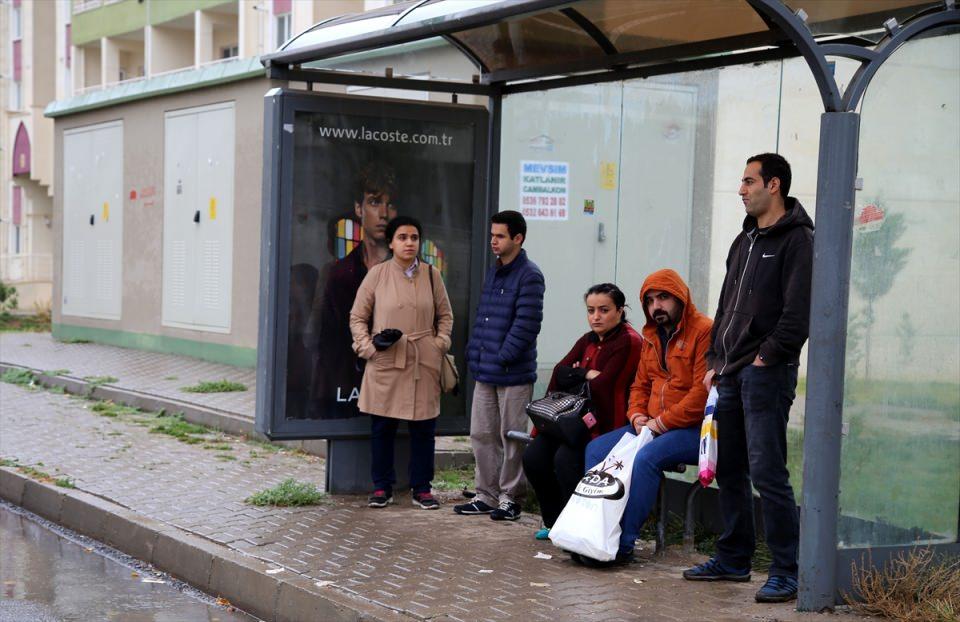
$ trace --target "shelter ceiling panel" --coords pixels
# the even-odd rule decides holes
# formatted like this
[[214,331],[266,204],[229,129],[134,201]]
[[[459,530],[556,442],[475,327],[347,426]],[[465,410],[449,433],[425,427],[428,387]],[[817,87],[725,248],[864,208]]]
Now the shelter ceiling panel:
[[573,5],[575,9],[596,26],[613,44],[620,53],[634,52],[767,32],[768,26],[752,7],[744,0],[645,0],[641,2],[625,2],[621,0],[587,0]]
[[807,14],[807,23],[813,35],[848,34],[882,28],[883,22],[894,16],[902,23],[907,18],[923,10],[944,5],[941,0],[787,0],[783,3],[794,11],[801,9]]
[[479,57],[488,68],[493,71],[560,63],[573,63],[603,58],[605,54],[596,41],[571,19],[560,13],[542,13],[532,16],[508,20],[495,24],[458,33],[453,37]]

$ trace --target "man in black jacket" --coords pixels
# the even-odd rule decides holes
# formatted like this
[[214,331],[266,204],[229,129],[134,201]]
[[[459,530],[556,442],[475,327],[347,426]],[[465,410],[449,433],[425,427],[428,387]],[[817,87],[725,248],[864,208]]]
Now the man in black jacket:
[[714,323],[704,382],[708,389],[715,383],[719,394],[716,410],[718,437],[717,480],[725,529],[717,543],[717,557],[684,572],[684,579],[748,581],[755,544],[751,482],[760,494],[766,539],[773,557],[766,584],[755,594],[757,602],[784,602],[796,598],[799,516],[787,466],[786,431],[790,407],[794,401],[800,353],[808,334],[813,244],[813,222],[797,200],[788,196],[791,180],[790,164],[779,154],[766,153],[749,158],[739,192],[747,212],[742,231],[734,240],[725,263],[727,268]]

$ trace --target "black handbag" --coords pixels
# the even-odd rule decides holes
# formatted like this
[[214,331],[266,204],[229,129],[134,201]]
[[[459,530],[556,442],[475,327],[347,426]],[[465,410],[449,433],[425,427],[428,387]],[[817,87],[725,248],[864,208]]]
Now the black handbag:
[[591,412],[591,401],[589,383],[584,381],[580,392],[576,394],[559,391],[549,393],[542,398],[529,402],[526,407],[526,412],[539,433],[576,448],[586,445],[590,438],[590,428],[595,420]]

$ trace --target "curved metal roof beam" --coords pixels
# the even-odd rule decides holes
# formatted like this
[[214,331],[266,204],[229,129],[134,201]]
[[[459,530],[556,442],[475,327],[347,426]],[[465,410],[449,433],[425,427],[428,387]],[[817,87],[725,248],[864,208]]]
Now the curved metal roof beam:
[[944,2],[944,9],[936,13],[923,15],[908,22],[903,26],[892,30],[877,46],[874,51],[875,57],[868,62],[864,62],[854,75],[844,94],[842,103],[844,111],[854,111],[862,98],[870,82],[884,62],[901,46],[911,39],[931,30],[951,24],[960,24],[960,9],[952,8],[956,5],[949,0]]
[[596,42],[606,55],[614,55],[619,53],[616,47],[602,31],[592,22],[581,13],[573,8],[566,8],[559,11],[577,25],[589,36]]
[[816,41],[803,19],[792,12],[780,0],[746,0],[762,18],[773,23],[790,38],[806,61],[818,86],[826,112],[834,112],[842,110],[843,103],[840,91],[822,49]]

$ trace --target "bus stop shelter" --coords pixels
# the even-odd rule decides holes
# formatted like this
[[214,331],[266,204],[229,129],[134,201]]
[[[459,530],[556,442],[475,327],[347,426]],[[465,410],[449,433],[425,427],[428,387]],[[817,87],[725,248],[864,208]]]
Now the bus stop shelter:
[[[344,16],[315,25],[263,59],[269,78],[305,85],[340,85],[448,94],[453,105],[463,96],[486,98],[483,138],[474,145],[478,159],[474,200],[481,210],[475,221],[483,225],[499,208],[504,97],[794,58],[802,59],[814,81],[822,108],[816,170],[815,251],[803,427],[799,609],[809,611],[832,607],[851,582],[850,562],[878,563],[921,544],[949,554],[959,554],[957,517],[960,513],[960,492],[956,480],[936,495],[953,524],[931,536],[923,524],[912,538],[839,545],[843,442],[851,424],[850,365],[852,349],[850,299],[861,280],[854,260],[858,233],[882,218],[883,209],[855,210],[861,142],[861,106],[872,80],[906,43],[936,37],[957,37],[960,15],[955,0],[636,0],[416,0],[361,14]],[[264,238],[262,265],[258,425],[269,432],[283,378],[276,375],[277,361],[287,356],[283,318],[287,316],[289,254],[277,232],[282,229],[284,200],[294,180],[283,172],[279,141],[288,120],[269,97],[265,119]],[[402,76],[385,67],[380,74],[332,69],[330,61],[363,52],[388,50],[439,38],[463,54],[476,67],[472,79],[459,81]],[[955,434],[960,426],[953,404],[960,384],[955,376],[946,386],[948,422],[946,455],[960,455]],[[849,79],[837,78],[836,59],[857,64]],[[948,192],[946,209],[957,212],[956,198]],[[959,286],[956,281],[942,284],[952,297]],[[945,251],[948,256],[957,254],[956,236]],[[948,155],[956,172],[958,152]]]

